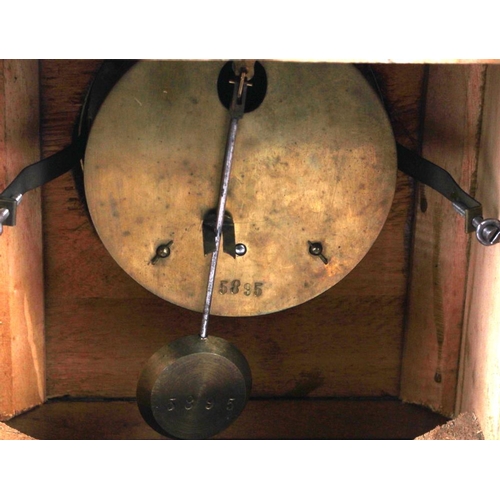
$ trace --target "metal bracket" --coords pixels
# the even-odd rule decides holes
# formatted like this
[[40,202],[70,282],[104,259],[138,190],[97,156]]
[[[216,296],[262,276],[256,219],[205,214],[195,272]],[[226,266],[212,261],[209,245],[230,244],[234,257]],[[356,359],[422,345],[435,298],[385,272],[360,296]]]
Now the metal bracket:
[[[215,251],[216,210],[212,209],[205,214],[202,225],[204,253],[206,255]],[[236,249],[234,224],[232,216],[229,212],[225,211],[224,216],[222,230],[222,237],[223,251],[235,258],[237,254]]]
[[397,143],[398,169],[435,190],[452,202],[453,207],[465,220],[465,229],[466,233],[476,232],[476,237],[481,244],[489,246],[500,242],[500,221],[496,219],[484,219],[482,215],[482,206],[479,202],[463,191],[450,174],[440,167]]
[[15,226],[16,222],[17,208],[23,195],[19,195],[12,198],[4,197],[0,197],[0,236],[3,232],[3,226]]

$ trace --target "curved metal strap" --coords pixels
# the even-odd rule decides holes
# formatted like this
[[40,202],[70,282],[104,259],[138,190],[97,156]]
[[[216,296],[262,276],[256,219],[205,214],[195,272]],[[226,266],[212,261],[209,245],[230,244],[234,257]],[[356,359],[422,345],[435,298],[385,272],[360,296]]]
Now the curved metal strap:
[[89,132],[93,121],[99,109],[109,92],[121,77],[135,64],[136,60],[111,60],[103,63],[88,91],[78,119],[78,125],[74,140],[70,145],[57,153],[24,168],[0,195],[0,209],[6,208],[9,213],[0,223],[6,225],[15,225],[16,208],[21,198],[26,192],[39,187],[73,169],[79,167],[84,155]]
[[466,232],[475,232],[475,227],[472,221],[477,217],[482,217],[482,207],[480,203],[465,192],[461,188],[453,178],[447,171],[397,143],[398,169],[435,190],[452,202],[454,207],[461,215],[465,217],[466,225]]
[[4,191],[0,194],[0,198],[13,198],[19,195],[23,195],[28,191],[37,188],[67,172],[73,168],[78,166],[83,155],[85,147],[86,140],[80,135],[70,146],[55,154],[38,162],[24,168]]

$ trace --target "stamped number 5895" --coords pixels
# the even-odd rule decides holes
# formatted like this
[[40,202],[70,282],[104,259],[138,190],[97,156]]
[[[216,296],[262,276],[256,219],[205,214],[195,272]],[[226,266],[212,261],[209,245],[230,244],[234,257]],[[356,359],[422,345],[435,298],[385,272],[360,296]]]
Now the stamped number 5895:
[[241,293],[246,296],[254,295],[255,296],[261,296],[263,292],[263,287],[264,283],[262,282],[246,283],[242,284],[240,280],[237,279],[233,280],[220,280],[219,293],[223,295],[228,293],[234,295]]

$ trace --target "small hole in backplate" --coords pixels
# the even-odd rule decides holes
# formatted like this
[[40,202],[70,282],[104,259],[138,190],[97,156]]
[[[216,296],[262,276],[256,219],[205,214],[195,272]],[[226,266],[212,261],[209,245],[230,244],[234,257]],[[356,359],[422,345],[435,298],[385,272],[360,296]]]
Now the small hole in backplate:
[[[251,112],[258,108],[264,100],[267,90],[267,75],[263,65],[256,60],[254,67],[254,77],[249,82],[253,85],[247,87],[247,93],[245,105],[245,112]],[[217,89],[220,102],[229,110],[235,84],[231,84],[230,81],[236,81],[238,77],[235,74],[233,68],[233,61],[228,61],[222,68],[219,74],[217,85]]]

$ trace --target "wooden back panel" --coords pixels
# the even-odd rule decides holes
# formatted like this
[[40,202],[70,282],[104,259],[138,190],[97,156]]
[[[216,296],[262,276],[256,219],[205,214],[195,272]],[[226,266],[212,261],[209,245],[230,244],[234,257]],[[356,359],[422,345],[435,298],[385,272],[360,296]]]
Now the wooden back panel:
[[[235,343],[248,359],[253,373],[253,397],[313,397],[398,395],[406,295],[412,196],[411,183],[405,175],[398,174],[396,194],[389,216],[381,234],[365,258],[345,279],[317,298],[303,305],[271,315],[246,318],[212,317],[210,324],[211,332]],[[43,198],[46,306],[47,380],[49,396],[129,397],[134,395],[140,370],[150,355],[174,338],[198,332],[201,315],[170,304],[149,293],[124,273],[104,249],[79,199],[72,176],[67,174],[44,187]],[[45,157],[70,143],[72,131],[85,91],[101,62],[88,60],[47,60],[41,62],[42,152]],[[397,139],[407,146],[416,148],[419,144],[420,108],[425,68],[419,65],[374,65],[374,69]]]

